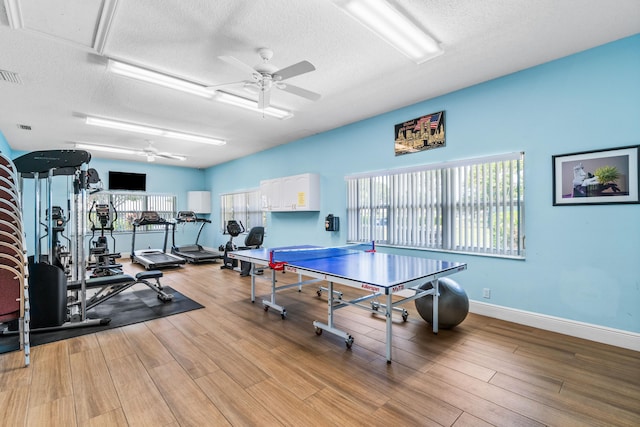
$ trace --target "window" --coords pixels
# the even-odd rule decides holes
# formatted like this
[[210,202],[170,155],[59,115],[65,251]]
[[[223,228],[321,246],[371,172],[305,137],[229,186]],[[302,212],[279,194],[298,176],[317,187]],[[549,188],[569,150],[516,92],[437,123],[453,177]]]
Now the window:
[[512,153],[498,156],[373,173],[356,175],[347,177],[347,190],[348,242],[374,242],[400,247],[453,251],[520,258],[524,258],[524,153]]
[[[129,232],[133,230],[132,224],[135,219],[139,218],[142,211],[156,211],[163,218],[169,220],[176,217],[176,197],[173,195],[164,195],[140,193],[116,192],[107,191],[109,192],[100,192],[92,194],[87,197],[87,209],[89,221],[86,229],[91,230],[91,220],[93,220],[96,228],[101,227],[95,216],[95,207],[90,211],[94,203],[99,204],[107,204],[113,207],[117,214],[117,218],[114,224],[114,232]],[[164,231],[164,226],[147,226],[148,230],[156,229]]]
[[266,226],[266,216],[261,207],[260,190],[253,190],[251,191],[221,194],[221,231],[226,235],[226,225],[229,220],[235,220],[242,223],[247,231],[254,226]]

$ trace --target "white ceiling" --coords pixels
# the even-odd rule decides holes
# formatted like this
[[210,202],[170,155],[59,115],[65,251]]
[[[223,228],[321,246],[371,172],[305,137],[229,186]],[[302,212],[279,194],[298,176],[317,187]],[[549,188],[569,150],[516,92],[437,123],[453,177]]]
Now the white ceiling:
[[[12,149],[29,151],[73,147],[72,141],[145,148],[146,136],[85,125],[83,116],[94,115],[226,139],[226,146],[217,147],[158,137],[153,141],[157,150],[188,156],[185,162],[157,159],[158,163],[205,168],[514,72],[640,32],[640,1],[636,0],[428,0],[388,0],[441,43],[445,54],[418,66],[342,12],[328,0],[63,0],[5,0],[5,8],[0,11],[0,70],[18,73],[21,84],[0,80],[0,127]],[[287,120],[274,119],[215,101],[107,73],[106,58],[119,59],[206,85],[213,85],[246,79],[247,75],[217,57],[227,54],[253,66],[260,62],[256,49],[266,46],[275,52],[271,62],[280,69],[306,59],[316,67],[315,71],[292,78],[290,83],[323,95],[316,103],[279,90],[272,93],[271,104],[294,111],[295,116]],[[113,17],[103,42],[96,41],[95,35],[109,16]],[[114,155],[107,158],[145,161],[145,157]],[[13,13],[12,23],[21,20],[20,28],[11,28],[6,11]],[[93,157],[107,157],[107,153],[94,152]],[[20,130],[18,125],[30,125],[32,130]]]

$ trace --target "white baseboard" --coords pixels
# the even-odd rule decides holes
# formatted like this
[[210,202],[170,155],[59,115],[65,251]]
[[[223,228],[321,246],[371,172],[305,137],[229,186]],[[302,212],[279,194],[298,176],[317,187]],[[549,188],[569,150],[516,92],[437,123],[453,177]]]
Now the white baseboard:
[[576,337],[636,351],[640,351],[640,334],[636,333],[567,319],[484,303],[479,301],[469,300],[469,311],[472,313],[503,320]]

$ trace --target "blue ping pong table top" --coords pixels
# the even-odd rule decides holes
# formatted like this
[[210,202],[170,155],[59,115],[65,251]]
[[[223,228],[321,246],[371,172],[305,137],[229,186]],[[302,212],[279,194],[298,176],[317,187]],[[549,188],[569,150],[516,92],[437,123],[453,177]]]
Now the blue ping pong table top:
[[[348,254],[331,257],[292,261],[287,262],[288,266],[351,280],[386,288],[454,270],[456,271],[466,269],[466,263],[454,262],[376,252],[353,251]],[[262,248],[233,252],[241,257],[265,263],[269,263],[271,251],[275,251],[276,257],[273,262],[283,261],[277,259],[278,250],[303,249],[319,248],[316,246],[303,245],[297,246],[274,248]]]

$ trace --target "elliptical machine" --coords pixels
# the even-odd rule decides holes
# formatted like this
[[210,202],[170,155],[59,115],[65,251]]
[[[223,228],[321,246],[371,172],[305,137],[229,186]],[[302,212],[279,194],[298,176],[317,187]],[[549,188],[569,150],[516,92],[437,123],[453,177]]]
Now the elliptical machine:
[[[90,259],[88,263],[88,268],[92,270],[91,277],[98,277],[123,274],[122,265],[117,263],[116,259],[121,257],[120,253],[115,252],[116,240],[113,235],[114,225],[118,217],[117,212],[112,203],[98,203],[94,201],[89,211],[88,217],[91,224],[92,238],[91,236]],[[113,244],[113,252],[110,252],[108,242],[104,231],[109,231]],[[95,240],[95,234],[99,230],[100,234]],[[94,219],[100,224],[97,227]]]
[[245,229],[241,222],[234,220],[228,220],[226,228],[227,232],[230,236],[229,240],[224,246],[220,245],[219,249],[221,252],[224,251],[223,260],[223,265],[219,268],[224,269],[233,269],[237,267],[238,263],[236,259],[232,259],[228,257],[228,253],[236,250],[237,248],[233,243],[233,239],[245,231]]

